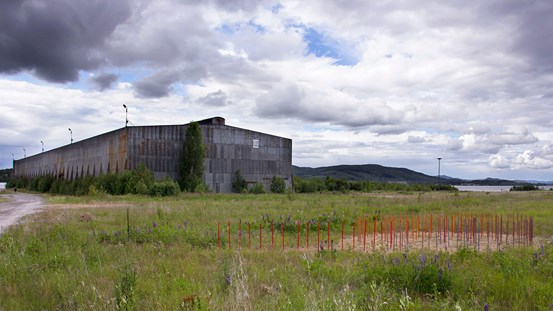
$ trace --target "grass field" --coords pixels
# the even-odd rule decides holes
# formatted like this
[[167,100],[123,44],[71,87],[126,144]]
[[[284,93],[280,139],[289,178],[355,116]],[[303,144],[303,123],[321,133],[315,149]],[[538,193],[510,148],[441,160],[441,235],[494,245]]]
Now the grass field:
[[[48,205],[44,212],[30,216],[24,224],[12,227],[0,237],[0,310],[30,310],[53,309],[99,310],[112,309],[137,310],[482,310],[487,303],[490,310],[550,310],[553,303],[553,248],[551,241],[553,231],[553,191],[508,193],[411,193],[247,195],[184,195],[168,198],[125,196],[47,197]],[[501,251],[476,251],[471,248],[461,248],[454,252],[438,252],[427,249],[402,252],[332,250],[296,249],[295,221],[331,222],[333,239],[338,240],[341,222],[354,223],[359,216],[430,214],[522,214],[534,217],[537,242],[531,247],[506,248]],[[252,228],[252,247],[248,248],[244,231],[241,250],[233,240],[232,249],[218,247],[217,222],[225,228],[230,220],[236,233],[240,222],[243,231],[249,222]],[[285,224],[286,248],[271,248],[269,224]],[[259,223],[264,223],[263,249],[259,249]],[[316,244],[315,235],[310,238]]]

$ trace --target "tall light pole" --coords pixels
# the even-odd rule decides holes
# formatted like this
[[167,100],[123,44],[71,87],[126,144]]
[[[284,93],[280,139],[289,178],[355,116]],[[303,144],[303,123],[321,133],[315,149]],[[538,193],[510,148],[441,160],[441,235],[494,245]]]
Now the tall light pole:
[[22,148],[24,152],[24,158],[26,158],[26,149],[24,148]]
[[44,152],[44,145],[43,141],[40,141],[42,146],[42,152]]
[[11,155],[12,155],[12,159],[14,162],[15,158],[13,152]]
[[[438,186],[442,185],[441,184],[440,173],[441,163],[441,159],[443,158],[439,157],[437,158],[438,160],[438,164],[439,162],[438,169]],[[439,186],[438,189],[439,191]]]
[[125,108],[126,114],[125,123],[125,127],[129,126],[128,125],[128,121],[129,123],[128,118],[128,108],[124,103],[123,106]]
[[68,128],[68,129],[70,132],[70,137],[71,139],[70,140],[71,145],[73,141],[72,135],[72,131],[71,128]]

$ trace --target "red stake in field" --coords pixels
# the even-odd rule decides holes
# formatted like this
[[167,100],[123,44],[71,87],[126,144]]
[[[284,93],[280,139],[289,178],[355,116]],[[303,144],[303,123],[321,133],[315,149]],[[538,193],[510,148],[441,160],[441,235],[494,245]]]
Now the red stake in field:
[[330,226],[330,222],[328,222],[327,225],[327,230],[328,234],[327,241],[327,249],[330,250],[331,248],[330,232],[331,228]]
[[231,247],[231,235],[230,224],[230,220],[228,223],[228,246],[230,250]]

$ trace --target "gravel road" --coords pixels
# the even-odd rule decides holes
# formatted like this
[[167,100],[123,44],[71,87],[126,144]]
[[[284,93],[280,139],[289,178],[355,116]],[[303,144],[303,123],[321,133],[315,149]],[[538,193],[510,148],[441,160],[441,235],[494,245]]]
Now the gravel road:
[[43,206],[43,202],[41,197],[36,195],[29,194],[23,193],[11,193],[1,196],[10,200],[7,202],[0,202],[0,234],[11,225],[16,223],[20,218],[26,215],[31,214],[40,210]]

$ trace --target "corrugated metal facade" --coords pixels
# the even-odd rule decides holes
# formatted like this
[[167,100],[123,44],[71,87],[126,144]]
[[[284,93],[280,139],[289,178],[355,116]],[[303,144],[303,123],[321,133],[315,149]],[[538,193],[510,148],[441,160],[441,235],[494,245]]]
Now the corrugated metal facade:
[[[178,178],[183,146],[187,125],[168,125],[164,126],[147,126],[127,127],[19,160],[14,161],[14,176],[37,177],[43,175],[53,175],[69,180],[84,176],[97,176],[106,172],[115,172],[135,168],[139,163],[143,163],[153,172],[156,179]],[[232,175],[239,169],[248,183],[262,183],[268,191],[272,176],[282,176],[287,184],[291,185],[292,163],[292,141],[289,139],[225,125],[223,118],[217,117],[199,122],[206,147],[204,182],[215,192],[232,192]]]

